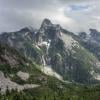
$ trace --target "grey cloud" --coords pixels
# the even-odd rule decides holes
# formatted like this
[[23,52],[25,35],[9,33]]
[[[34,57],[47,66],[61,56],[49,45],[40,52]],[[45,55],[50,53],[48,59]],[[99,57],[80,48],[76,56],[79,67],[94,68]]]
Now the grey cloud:
[[[65,28],[71,31],[76,31],[74,32],[83,31],[87,31],[89,27],[90,29],[91,27],[99,29],[100,25],[99,22],[100,18],[100,14],[97,12],[100,12],[100,4],[99,0],[92,0],[92,3],[91,0],[56,0],[0,0],[0,32],[5,31],[15,31],[23,27],[28,26],[32,26],[35,28],[39,28],[41,23],[44,18],[48,18],[52,20],[54,23],[58,23]],[[91,11],[85,12],[85,9],[83,13],[83,11],[78,12],[72,11],[68,11],[67,8],[71,6],[69,5],[73,5],[75,4],[83,4],[90,5],[89,10],[91,7]],[[96,7],[92,9],[93,6],[95,6]]]

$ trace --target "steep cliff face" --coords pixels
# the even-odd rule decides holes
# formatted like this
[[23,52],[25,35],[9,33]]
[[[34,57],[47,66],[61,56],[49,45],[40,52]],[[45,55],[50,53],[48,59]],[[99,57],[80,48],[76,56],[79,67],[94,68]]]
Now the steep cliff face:
[[[98,74],[100,74],[99,71],[100,69],[99,64],[99,60],[95,57],[93,53],[89,52],[90,51],[86,49],[82,43],[81,45],[80,37],[84,39],[85,41],[86,35],[85,33],[79,35],[81,36],[79,37],[68,31],[63,29],[60,25],[53,24],[50,20],[46,19],[45,19],[42,24],[39,30],[35,30],[27,28],[25,28],[17,32],[8,33],[4,33],[1,35],[0,36],[0,40],[1,42],[9,45],[10,46],[15,48],[20,52],[26,57],[32,61],[36,62],[37,64],[41,66],[40,68],[44,73],[49,74],[47,73],[52,74],[48,72],[51,71],[53,72],[51,73],[56,75],[54,76],[61,76],[60,79],[61,79],[78,82],[82,83],[93,82],[95,81]],[[47,71],[48,69],[49,67],[49,71]]]

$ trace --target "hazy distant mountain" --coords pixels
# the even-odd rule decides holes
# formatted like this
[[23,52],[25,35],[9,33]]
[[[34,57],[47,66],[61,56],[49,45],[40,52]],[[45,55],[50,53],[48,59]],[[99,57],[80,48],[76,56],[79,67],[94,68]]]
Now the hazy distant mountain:
[[91,52],[94,54],[95,54],[95,55],[100,61],[100,32],[99,32],[95,29],[90,29],[90,33],[89,34],[82,32],[79,34],[80,41],[85,47],[86,48]]

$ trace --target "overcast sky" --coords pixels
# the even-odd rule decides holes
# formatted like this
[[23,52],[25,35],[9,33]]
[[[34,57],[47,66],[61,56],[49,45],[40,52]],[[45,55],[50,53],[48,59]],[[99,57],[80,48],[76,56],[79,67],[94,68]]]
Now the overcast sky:
[[64,28],[73,32],[86,31],[90,28],[95,28],[99,30],[100,32],[100,0],[0,0],[0,32],[9,31],[15,31],[27,26],[31,26],[35,28],[39,28],[41,23],[42,22],[44,18],[48,18],[54,23],[60,24]]

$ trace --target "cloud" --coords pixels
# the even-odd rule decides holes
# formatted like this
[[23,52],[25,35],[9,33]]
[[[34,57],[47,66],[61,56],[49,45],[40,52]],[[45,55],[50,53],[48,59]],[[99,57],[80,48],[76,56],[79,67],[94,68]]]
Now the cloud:
[[83,4],[85,5],[81,4],[73,4],[71,5],[68,6],[70,7],[66,8],[70,11],[80,12],[84,12],[91,11],[93,9],[93,5]]
[[99,12],[100,10],[100,1],[96,0],[91,2],[87,1],[89,2],[86,1],[82,2],[77,2],[79,1],[76,2],[67,4],[65,8],[64,7],[65,16],[68,17],[72,18],[74,20],[74,24],[75,28],[70,27],[72,31],[73,31],[73,30],[77,32],[81,31],[85,31],[88,32],[88,29],[91,28],[95,28],[100,31],[100,27],[99,29],[100,25],[100,20],[99,22],[100,18],[99,20],[100,16]]
[[35,28],[39,28],[41,24],[43,19],[45,18],[49,18],[54,23],[60,24],[65,28],[73,32],[86,31],[90,28],[93,28],[100,29],[99,27],[100,27],[99,21],[100,16],[99,11],[100,13],[100,1],[98,0],[78,0],[0,0],[0,32],[5,31],[14,31],[19,30],[19,29],[27,26],[31,26]]

